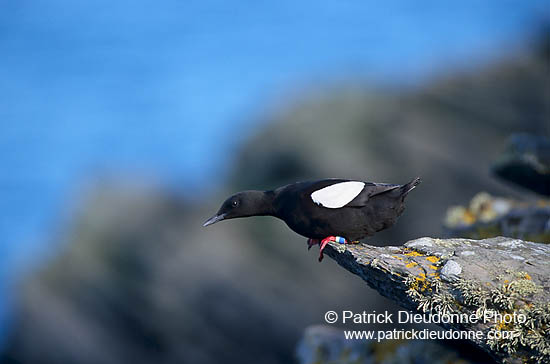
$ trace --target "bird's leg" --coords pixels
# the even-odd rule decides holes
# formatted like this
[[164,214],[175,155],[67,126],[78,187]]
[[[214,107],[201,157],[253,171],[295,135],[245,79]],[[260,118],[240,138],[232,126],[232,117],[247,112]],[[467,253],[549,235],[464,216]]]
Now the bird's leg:
[[328,243],[329,242],[337,242],[342,244],[346,244],[348,243],[346,239],[342,237],[336,236],[328,236],[321,241],[320,246],[320,250],[319,261],[320,263],[323,259],[323,251]]
[[310,238],[307,240],[308,250],[310,250],[312,246],[320,244],[320,243],[319,239],[314,239]]

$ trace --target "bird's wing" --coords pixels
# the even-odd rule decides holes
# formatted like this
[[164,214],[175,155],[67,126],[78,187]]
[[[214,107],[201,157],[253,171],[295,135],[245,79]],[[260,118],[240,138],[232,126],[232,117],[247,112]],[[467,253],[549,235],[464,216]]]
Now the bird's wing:
[[314,203],[327,208],[356,207],[363,207],[371,197],[397,188],[401,185],[395,185],[366,182],[345,180],[323,180],[316,186],[311,193],[311,198]]
[[346,207],[364,207],[371,197],[394,190],[401,187],[401,185],[395,184],[375,183],[369,182],[365,182],[365,186],[362,192],[346,205]]

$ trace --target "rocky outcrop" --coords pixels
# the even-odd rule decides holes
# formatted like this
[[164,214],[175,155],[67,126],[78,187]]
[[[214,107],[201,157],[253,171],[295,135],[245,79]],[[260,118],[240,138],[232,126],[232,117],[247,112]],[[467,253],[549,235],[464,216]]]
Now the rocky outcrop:
[[504,180],[543,195],[550,196],[550,138],[542,135],[517,134],[509,138],[506,150],[492,166],[492,170],[495,175]]
[[324,251],[341,266],[359,276],[382,295],[395,301],[404,308],[432,314],[449,314],[476,317],[477,321],[473,319],[441,324],[446,329],[483,332],[482,337],[470,339],[473,343],[487,352],[497,360],[509,362],[550,362],[550,246],[510,238],[500,237],[482,240],[458,239],[439,239],[425,237],[411,241],[400,247],[376,247],[363,244],[353,245],[330,244]]
[[444,223],[445,230],[449,237],[460,237],[476,239],[480,239],[497,236],[507,236],[542,243],[550,243],[550,199],[539,199],[527,201],[519,201],[511,198],[497,197],[492,196],[485,192],[480,192],[473,197],[468,206],[453,206],[448,209]]

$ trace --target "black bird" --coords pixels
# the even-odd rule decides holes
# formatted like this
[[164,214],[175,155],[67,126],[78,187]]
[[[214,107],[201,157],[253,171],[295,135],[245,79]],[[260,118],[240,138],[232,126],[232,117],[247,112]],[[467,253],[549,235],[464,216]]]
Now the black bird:
[[203,226],[207,226],[226,219],[254,216],[273,216],[282,220],[295,232],[308,238],[308,248],[316,244],[320,245],[319,262],[323,257],[323,250],[329,241],[347,244],[392,226],[404,210],[404,198],[422,181],[418,177],[404,185],[366,182],[343,179],[328,179],[294,183],[269,191],[242,191],[228,198],[222,205],[216,215],[207,220]]

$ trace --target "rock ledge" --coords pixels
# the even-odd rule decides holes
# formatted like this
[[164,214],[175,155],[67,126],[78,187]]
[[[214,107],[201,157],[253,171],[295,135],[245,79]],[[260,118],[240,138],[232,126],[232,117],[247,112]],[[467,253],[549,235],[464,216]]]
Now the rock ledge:
[[[482,240],[460,239],[441,239],[425,237],[408,242],[400,247],[377,247],[364,244],[344,245],[330,242],[324,252],[347,270],[359,276],[382,295],[393,300],[405,308],[426,313],[458,313],[478,316],[509,317],[504,315],[521,315],[526,322],[498,320],[480,320],[476,323],[454,323],[441,325],[448,329],[484,331],[484,339],[472,341],[499,361],[512,362],[550,362],[550,246],[511,238],[499,237]],[[499,339],[487,338],[489,331],[503,333]]]

